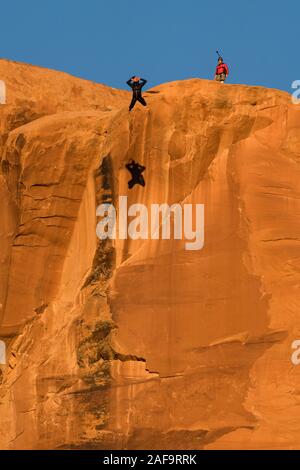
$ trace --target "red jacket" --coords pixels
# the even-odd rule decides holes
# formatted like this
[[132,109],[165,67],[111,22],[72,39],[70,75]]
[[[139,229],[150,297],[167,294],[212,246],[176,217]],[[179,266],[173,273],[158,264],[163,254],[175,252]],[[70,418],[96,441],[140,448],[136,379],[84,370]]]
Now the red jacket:
[[227,75],[229,74],[229,70],[227,65],[224,62],[223,64],[217,65],[216,70],[216,75],[221,75],[219,74],[225,73]]

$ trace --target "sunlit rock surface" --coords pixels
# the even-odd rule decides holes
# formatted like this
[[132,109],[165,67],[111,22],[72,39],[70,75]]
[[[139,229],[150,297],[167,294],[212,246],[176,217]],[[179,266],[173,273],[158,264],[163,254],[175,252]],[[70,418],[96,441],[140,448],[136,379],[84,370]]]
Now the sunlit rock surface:
[[[0,337],[7,345],[7,364],[0,369],[0,449],[106,449],[197,449],[300,448],[298,432],[300,416],[300,368],[291,363],[291,343],[300,337],[300,107],[292,104],[289,94],[270,89],[217,83],[198,79],[163,84],[144,94],[148,108],[138,105],[129,114],[130,93],[75,78],[62,73],[2,60],[0,64],[0,75],[7,88],[7,104],[0,106],[1,151],[0,200]],[[205,241],[203,250],[186,251],[185,240],[99,240],[96,235],[96,207],[105,201],[118,205],[119,196],[128,196],[128,204],[179,203],[205,204]],[[146,187],[127,188],[129,174],[124,166],[131,157],[145,166]]]

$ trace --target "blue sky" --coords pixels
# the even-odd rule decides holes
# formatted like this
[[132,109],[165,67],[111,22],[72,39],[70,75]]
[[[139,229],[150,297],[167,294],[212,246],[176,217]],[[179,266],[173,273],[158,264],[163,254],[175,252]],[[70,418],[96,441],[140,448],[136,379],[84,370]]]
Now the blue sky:
[[291,82],[300,79],[299,53],[300,49],[299,33],[300,29],[300,0],[253,0],[249,1],[229,0],[130,0],[16,0],[1,5],[1,57],[65,71],[74,75],[119,88],[126,88],[125,82],[133,73],[149,79],[149,87],[168,81],[197,77],[209,79],[213,76],[216,63],[216,49],[220,49],[230,68],[230,82],[264,86],[281,89],[291,92]]

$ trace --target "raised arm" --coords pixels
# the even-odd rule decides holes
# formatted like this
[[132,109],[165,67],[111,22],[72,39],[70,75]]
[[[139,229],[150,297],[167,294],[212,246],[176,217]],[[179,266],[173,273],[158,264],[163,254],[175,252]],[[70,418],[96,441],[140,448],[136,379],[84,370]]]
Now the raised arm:
[[142,78],[140,79],[141,89],[147,82],[147,80]]
[[132,78],[131,78],[125,83],[128,83],[126,84],[132,88]]
[[135,166],[134,162],[130,162],[125,165],[126,167],[129,171],[133,170]]

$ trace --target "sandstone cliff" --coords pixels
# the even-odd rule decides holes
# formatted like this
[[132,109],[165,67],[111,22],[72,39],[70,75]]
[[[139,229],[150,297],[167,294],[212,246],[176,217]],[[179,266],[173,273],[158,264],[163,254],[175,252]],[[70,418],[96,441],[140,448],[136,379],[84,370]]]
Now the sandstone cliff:
[[[0,210],[0,336],[7,344],[7,364],[0,369],[0,449],[94,448],[160,449],[300,448],[297,432],[300,415],[300,368],[291,363],[291,343],[300,337],[300,222],[300,111],[284,92],[256,87],[225,85],[196,79],[162,85],[144,94],[149,106],[128,112],[129,93],[81,80],[61,73],[0,60],[0,78],[7,83],[7,104],[0,107],[1,151]],[[129,203],[140,202],[149,207],[151,203],[191,202],[205,204],[205,247],[199,251],[185,251],[183,241],[153,240],[99,241],[96,236],[96,206],[104,201],[118,202],[119,195],[127,195]],[[127,188],[128,174],[124,166],[130,157],[146,166],[146,187]]]

